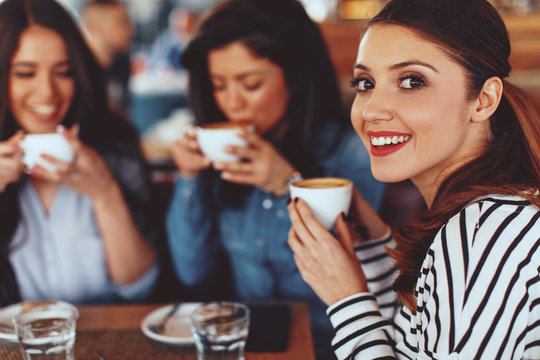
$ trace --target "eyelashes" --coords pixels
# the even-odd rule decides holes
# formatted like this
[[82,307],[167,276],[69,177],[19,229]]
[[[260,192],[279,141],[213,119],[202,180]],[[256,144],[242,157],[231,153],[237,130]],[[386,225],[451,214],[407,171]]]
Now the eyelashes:
[[[398,80],[397,87],[406,90],[412,90],[421,88],[425,86],[426,82],[423,76],[415,74],[402,76]],[[366,91],[374,88],[375,84],[370,80],[366,78],[362,77],[357,77],[350,80],[349,83],[351,87],[355,88],[359,91]]]

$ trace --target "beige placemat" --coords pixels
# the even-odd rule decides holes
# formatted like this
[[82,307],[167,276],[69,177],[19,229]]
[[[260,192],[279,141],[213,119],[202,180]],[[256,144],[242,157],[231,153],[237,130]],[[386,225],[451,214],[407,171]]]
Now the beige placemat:
[[[167,360],[196,360],[195,349],[193,345],[171,345],[158,342],[148,338],[139,329],[132,329],[128,330],[78,330],[75,345],[76,360],[98,360],[100,356],[107,360],[148,360],[152,359]],[[0,359],[5,360],[22,360],[18,344],[0,340]]]

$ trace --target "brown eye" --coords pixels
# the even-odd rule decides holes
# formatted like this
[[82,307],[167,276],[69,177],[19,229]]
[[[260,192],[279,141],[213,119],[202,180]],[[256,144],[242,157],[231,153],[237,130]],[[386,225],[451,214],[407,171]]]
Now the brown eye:
[[401,79],[400,80],[400,87],[407,89],[410,89],[419,88],[425,85],[425,83],[423,79],[419,77],[415,76],[409,76]]

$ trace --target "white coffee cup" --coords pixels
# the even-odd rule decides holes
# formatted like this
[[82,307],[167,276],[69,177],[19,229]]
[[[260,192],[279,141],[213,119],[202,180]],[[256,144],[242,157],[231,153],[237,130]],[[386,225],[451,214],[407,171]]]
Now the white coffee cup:
[[53,165],[41,157],[42,154],[46,154],[64,162],[72,162],[74,159],[74,151],[69,143],[61,133],[48,133],[46,134],[27,134],[20,144],[21,147],[24,151],[23,163],[29,168],[37,164],[52,172],[56,172],[57,168]]
[[[211,123],[203,125],[197,128],[197,140],[203,154],[212,162],[236,162],[240,160],[238,156],[232,154],[225,151],[225,146],[229,145],[236,146],[247,146],[247,142],[238,136],[237,133],[238,129],[242,128],[242,125],[226,122],[219,122],[217,123]],[[252,131],[252,126],[247,128]]]
[[348,213],[352,197],[352,183],[349,179],[330,177],[323,177],[321,178],[311,178],[298,181],[290,184],[290,195],[292,199],[296,198],[300,198],[305,201],[315,216],[326,229],[332,230],[335,226],[338,215],[342,212],[346,214]]

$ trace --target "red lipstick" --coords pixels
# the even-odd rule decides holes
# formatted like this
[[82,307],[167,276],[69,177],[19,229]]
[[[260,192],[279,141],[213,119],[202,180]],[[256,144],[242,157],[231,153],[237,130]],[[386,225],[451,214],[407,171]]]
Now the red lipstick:
[[[397,151],[407,144],[412,136],[410,134],[398,132],[388,131],[380,131],[376,132],[368,131],[367,133],[370,138],[370,151],[373,156],[381,157],[389,155]],[[392,144],[373,145],[372,139],[381,137],[388,138],[388,137],[392,138],[398,136],[396,137],[410,138],[407,141],[399,142],[396,144],[390,143]]]

